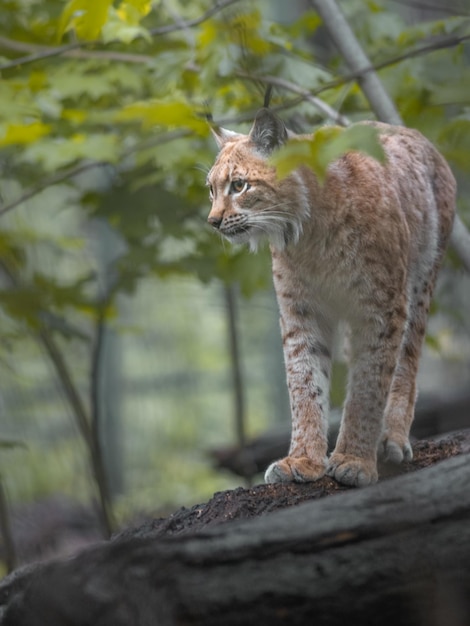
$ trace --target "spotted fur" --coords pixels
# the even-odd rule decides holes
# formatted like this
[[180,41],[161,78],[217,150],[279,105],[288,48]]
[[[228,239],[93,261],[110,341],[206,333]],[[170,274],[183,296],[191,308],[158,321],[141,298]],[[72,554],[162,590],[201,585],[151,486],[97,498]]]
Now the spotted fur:
[[[207,220],[219,233],[234,243],[246,243],[255,251],[263,237],[268,239],[271,248],[273,279],[281,316],[281,328],[292,417],[292,437],[288,456],[272,464],[266,471],[265,481],[314,481],[326,472],[342,483],[359,486],[377,481],[377,454],[397,463],[413,457],[408,435],[414,414],[417,369],[433,288],[453,224],[456,186],[449,166],[437,151],[418,131],[371,122],[378,130],[386,156],[384,165],[361,152],[348,152],[329,166],[325,181],[321,185],[309,168],[303,166],[281,181],[266,158],[292,135],[269,109],[261,109],[248,136],[221,130],[215,132],[220,152],[207,178],[213,205]],[[342,319],[350,325],[351,359],[347,394],[338,441],[332,455],[327,459],[327,426],[332,345],[335,329]]]

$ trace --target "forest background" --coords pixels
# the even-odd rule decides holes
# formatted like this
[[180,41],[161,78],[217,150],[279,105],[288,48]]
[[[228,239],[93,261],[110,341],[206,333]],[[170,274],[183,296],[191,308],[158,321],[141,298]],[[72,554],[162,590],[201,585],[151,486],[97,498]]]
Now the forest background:
[[[216,153],[205,116],[234,130],[247,131],[268,84],[275,86],[272,104],[295,131],[313,130],[335,121],[337,111],[352,121],[374,118],[367,102],[321,28],[321,21],[309,2],[142,0],[70,0],[2,0],[2,33],[0,37],[0,440],[1,491],[11,508],[61,493],[84,503],[97,502],[105,532],[138,512],[162,512],[208,498],[214,491],[240,485],[240,479],[212,469],[207,451],[226,445],[238,445],[270,428],[288,429],[289,415],[275,301],[272,294],[268,250],[256,255],[222,244],[205,223],[209,208],[205,177]],[[420,129],[447,157],[459,182],[458,213],[470,222],[470,11],[463,0],[384,1],[343,0],[340,5],[407,125]],[[458,259],[450,252],[440,281],[420,376],[422,393],[450,394],[470,383],[469,279],[461,273]],[[335,153],[326,141],[319,141],[311,160],[321,172]],[[338,364],[332,404],[341,405],[342,362]]]

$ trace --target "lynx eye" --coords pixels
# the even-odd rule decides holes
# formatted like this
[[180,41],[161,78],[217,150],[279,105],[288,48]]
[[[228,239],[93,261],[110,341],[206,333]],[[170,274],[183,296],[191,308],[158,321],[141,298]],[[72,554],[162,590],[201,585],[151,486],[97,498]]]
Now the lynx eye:
[[208,185],[209,189],[209,197],[212,201],[213,197],[213,186],[210,184]]
[[235,180],[231,181],[230,188],[230,192],[233,193],[240,193],[245,190],[250,188],[250,186],[248,182],[242,179],[233,179]]

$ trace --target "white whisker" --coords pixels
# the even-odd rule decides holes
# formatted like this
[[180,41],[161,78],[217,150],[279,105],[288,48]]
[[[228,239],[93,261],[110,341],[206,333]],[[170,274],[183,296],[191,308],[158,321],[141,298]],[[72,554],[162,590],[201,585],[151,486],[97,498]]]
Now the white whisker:
[[194,169],[202,172],[207,176],[210,170],[210,166],[207,166],[203,164],[199,163],[192,166],[192,169]]

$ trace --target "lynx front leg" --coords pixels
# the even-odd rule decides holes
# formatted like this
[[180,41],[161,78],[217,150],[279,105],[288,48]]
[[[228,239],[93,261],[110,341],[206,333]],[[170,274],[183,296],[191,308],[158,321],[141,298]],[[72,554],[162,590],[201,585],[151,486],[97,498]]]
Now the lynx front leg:
[[335,449],[328,462],[328,473],[341,483],[356,486],[364,486],[377,481],[377,451],[383,428],[384,412],[394,372],[398,361],[400,346],[404,331],[406,311],[404,305],[396,308],[379,324],[372,325],[368,328],[359,328],[352,332],[352,359],[348,390],[340,431]]
[[278,482],[311,482],[323,476],[326,470],[327,454],[327,421],[329,406],[329,380],[331,365],[331,333],[330,329],[321,331],[315,324],[291,320],[289,324],[281,318],[281,325],[283,333],[284,352],[292,418],[292,433],[290,449],[287,457],[273,463],[266,471],[265,481],[269,483]]

